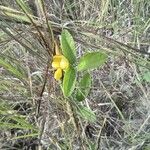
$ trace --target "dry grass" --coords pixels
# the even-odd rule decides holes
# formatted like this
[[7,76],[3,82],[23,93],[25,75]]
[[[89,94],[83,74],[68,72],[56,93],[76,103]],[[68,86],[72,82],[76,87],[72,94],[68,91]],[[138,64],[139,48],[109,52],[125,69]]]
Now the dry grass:
[[[34,10],[33,15],[38,14],[38,22],[34,24],[30,25],[26,22],[18,22],[7,16],[4,17],[0,16],[0,47],[1,51],[0,66],[0,124],[1,129],[0,149],[9,150],[21,149],[28,150],[26,149],[69,150],[148,150],[150,149],[150,87],[150,64],[148,51],[150,48],[150,19],[150,5],[149,0],[138,1],[130,0],[85,0],[70,0],[66,1],[52,0],[45,0],[47,18],[51,21],[52,29],[54,28],[54,38],[58,37],[62,28],[67,28],[72,34],[75,40],[79,56],[89,51],[102,50],[106,51],[109,56],[109,60],[103,67],[92,72],[93,80],[93,85],[89,94],[85,101],[80,104],[91,108],[96,115],[96,122],[91,122],[84,119],[76,113],[76,102],[69,103],[64,99],[60,90],[59,83],[53,79],[53,71],[50,64],[53,47],[53,37],[51,32],[47,28],[44,14],[40,12],[37,13],[35,8],[30,4]],[[0,4],[21,10],[14,0],[0,0]],[[37,113],[39,102],[41,102],[39,113]],[[50,45],[44,45],[47,41]]]

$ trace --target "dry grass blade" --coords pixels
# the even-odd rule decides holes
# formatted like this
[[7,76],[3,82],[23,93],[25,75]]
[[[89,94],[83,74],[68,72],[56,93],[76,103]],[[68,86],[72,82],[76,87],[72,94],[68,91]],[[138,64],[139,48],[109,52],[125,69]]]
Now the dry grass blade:
[[15,19],[22,22],[29,23],[30,23],[30,21],[27,16],[23,13],[14,9],[8,7],[2,6],[0,6],[1,16],[2,17],[8,19],[6,18],[10,19],[14,18]]
[[[0,0],[0,98],[0,149],[23,149],[21,150],[34,149],[87,150],[103,149],[106,150],[131,150],[135,149],[150,150],[150,134],[149,123],[150,105],[149,101],[150,93],[150,64],[149,57],[150,43],[149,39],[150,15],[150,5],[149,0],[138,1],[104,0],[69,0],[65,1],[55,0]],[[80,57],[89,52],[102,51],[107,53],[108,57],[108,61],[99,69],[94,69],[90,74],[93,79],[93,84],[85,100],[78,102],[75,96],[64,98],[61,88],[61,83],[54,80],[53,74],[54,70],[51,67],[51,59],[54,53],[54,41],[57,41],[61,34],[62,29],[67,29],[71,34],[75,40],[75,48],[77,52],[77,64],[73,65],[76,69]],[[78,72],[77,81],[74,92],[76,93],[79,88],[78,82],[85,72]]]

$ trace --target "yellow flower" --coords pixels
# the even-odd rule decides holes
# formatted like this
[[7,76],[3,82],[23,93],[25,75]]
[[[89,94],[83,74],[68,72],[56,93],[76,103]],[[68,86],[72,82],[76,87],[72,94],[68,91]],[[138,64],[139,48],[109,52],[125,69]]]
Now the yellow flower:
[[53,58],[52,67],[55,69],[61,68],[63,70],[67,69],[69,67],[69,63],[67,59],[62,55],[55,55]]
[[60,80],[62,77],[62,69],[58,68],[55,72],[54,74],[54,78],[57,80]]
[[69,67],[69,63],[67,59],[62,55],[55,55],[53,58],[52,66],[55,70],[56,68],[56,71],[54,75],[54,77],[56,80],[60,80],[62,77],[62,71],[67,69]]

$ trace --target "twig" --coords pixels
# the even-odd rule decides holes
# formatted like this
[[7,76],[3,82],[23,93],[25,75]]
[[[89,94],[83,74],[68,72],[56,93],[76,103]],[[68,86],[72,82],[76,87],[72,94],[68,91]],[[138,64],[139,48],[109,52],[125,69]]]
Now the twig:
[[[47,51],[51,57],[52,55],[52,51],[47,42],[45,38],[44,37],[44,36],[41,31],[40,31],[38,27],[32,18],[21,5],[17,2],[17,3],[22,10],[28,18],[33,25],[36,29],[38,32],[40,36],[40,37],[44,43],[44,44],[47,49]],[[50,50],[51,50],[51,51],[50,52]]]
[[[54,50],[54,35],[51,24],[48,19],[46,12],[46,8],[45,5],[44,0],[41,0],[42,5],[43,9],[44,15],[46,22],[49,35],[51,37],[52,49],[53,50]],[[55,51],[51,51],[53,52]]]
[[43,95],[47,81],[48,73],[48,71],[50,67],[50,60],[48,60],[47,65],[46,71],[45,74],[44,84],[43,84],[41,92],[40,91],[39,99],[36,112],[36,113],[37,118],[40,112],[40,108]]

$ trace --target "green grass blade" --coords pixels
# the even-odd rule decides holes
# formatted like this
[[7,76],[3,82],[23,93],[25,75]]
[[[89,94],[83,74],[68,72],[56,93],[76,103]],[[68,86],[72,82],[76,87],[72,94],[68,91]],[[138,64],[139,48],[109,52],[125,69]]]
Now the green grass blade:
[[28,23],[30,23],[30,21],[28,17],[23,13],[14,9],[9,7],[3,6],[0,5],[1,17],[5,17],[7,20],[7,18],[11,18],[12,20],[12,18],[16,20]]
[[18,70],[17,67],[15,67],[9,63],[4,60],[5,59],[0,58],[0,67],[3,67],[5,69],[14,76],[20,79],[22,79],[26,77],[24,73]]
[[29,6],[22,0],[16,0],[16,1],[23,10],[29,14],[31,14],[32,11],[31,11]]

